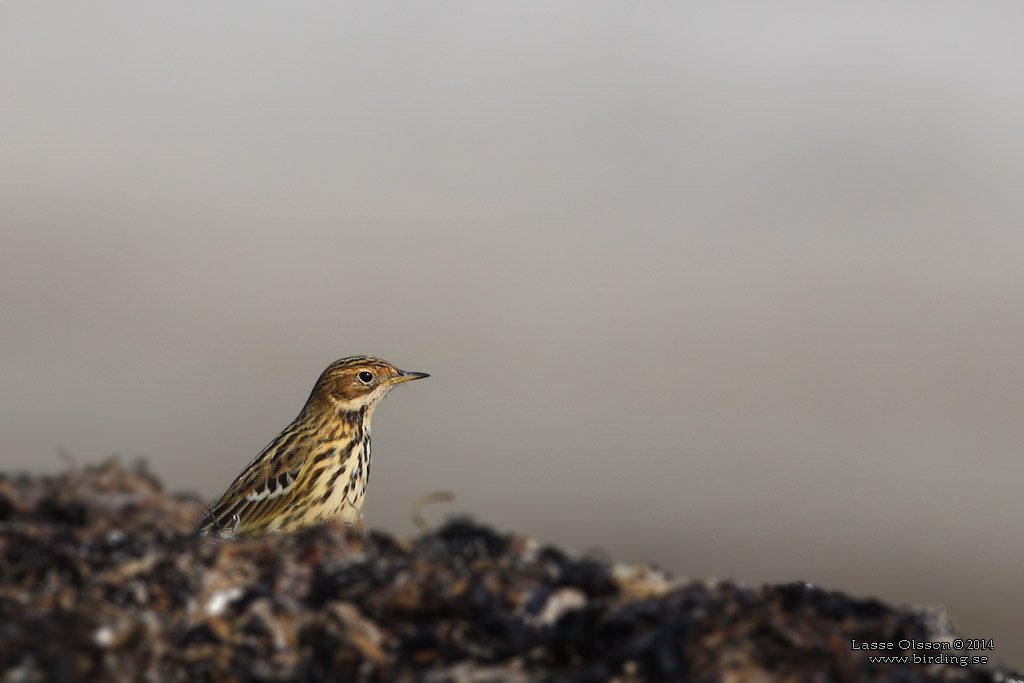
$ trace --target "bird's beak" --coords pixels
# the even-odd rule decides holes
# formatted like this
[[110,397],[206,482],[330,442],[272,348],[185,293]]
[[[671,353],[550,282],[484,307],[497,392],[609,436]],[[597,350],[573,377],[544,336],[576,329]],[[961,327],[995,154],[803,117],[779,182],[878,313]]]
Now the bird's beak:
[[400,371],[399,375],[389,379],[387,383],[396,384],[429,377],[429,374],[425,373]]

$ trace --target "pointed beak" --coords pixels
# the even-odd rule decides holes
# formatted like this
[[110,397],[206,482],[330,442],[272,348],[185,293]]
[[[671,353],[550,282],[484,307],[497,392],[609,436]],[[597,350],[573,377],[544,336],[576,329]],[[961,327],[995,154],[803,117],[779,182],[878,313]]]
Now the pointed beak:
[[396,384],[429,377],[430,374],[418,372],[410,372],[400,371],[400,374],[388,380],[389,383]]

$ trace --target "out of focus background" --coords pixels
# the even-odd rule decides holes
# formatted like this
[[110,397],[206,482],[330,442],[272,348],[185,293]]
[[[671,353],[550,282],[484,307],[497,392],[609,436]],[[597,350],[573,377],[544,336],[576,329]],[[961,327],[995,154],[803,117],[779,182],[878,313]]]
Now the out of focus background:
[[345,6],[316,2],[4,2],[0,9],[0,469],[52,471],[109,457],[145,458],[169,486],[213,498],[299,410],[321,369],[338,357],[367,352],[433,377],[397,390],[376,413],[369,525],[410,533],[409,507],[421,493],[451,489],[458,501],[426,510],[434,520],[457,511],[584,552],[599,549],[624,561],[654,562],[682,576],[734,578],[751,584],[801,580],[895,603],[946,605],[966,637],[995,639],[997,662],[1024,665],[1024,627],[1021,623],[1024,501],[1024,190],[1024,5],[1008,2],[911,5],[798,2],[764,5],[579,2],[451,3]]

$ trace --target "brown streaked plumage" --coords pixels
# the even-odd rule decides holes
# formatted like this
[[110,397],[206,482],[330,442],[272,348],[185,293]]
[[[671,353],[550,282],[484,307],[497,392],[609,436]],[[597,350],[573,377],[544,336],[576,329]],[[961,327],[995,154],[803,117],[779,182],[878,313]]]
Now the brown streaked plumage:
[[238,476],[216,504],[210,507],[193,532],[202,535],[217,533],[248,536],[278,531],[290,531],[332,519],[354,524],[359,523],[370,467],[370,421],[376,405],[398,383],[428,377],[425,373],[403,372],[385,361],[367,356],[354,356],[336,361],[321,374],[300,414]]

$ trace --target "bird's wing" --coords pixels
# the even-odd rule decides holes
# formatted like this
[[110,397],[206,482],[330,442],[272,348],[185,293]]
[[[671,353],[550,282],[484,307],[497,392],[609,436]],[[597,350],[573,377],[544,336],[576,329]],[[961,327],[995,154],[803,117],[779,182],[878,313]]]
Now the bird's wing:
[[309,458],[308,450],[303,448],[293,448],[283,452],[276,447],[281,438],[277,438],[237,477],[217,503],[211,507],[197,525],[193,533],[204,534],[223,532],[241,536],[273,530],[268,528],[279,513],[294,502],[303,467]]

